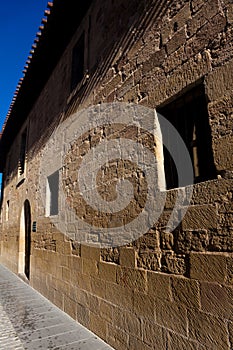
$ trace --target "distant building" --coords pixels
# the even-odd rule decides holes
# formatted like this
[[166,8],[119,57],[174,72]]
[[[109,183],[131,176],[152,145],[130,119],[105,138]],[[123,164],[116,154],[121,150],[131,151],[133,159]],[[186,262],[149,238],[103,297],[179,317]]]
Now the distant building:
[[[24,75],[19,84],[3,128],[0,143],[0,169],[3,173],[0,243],[0,261],[28,281],[35,288],[55,304],[117,349],[159,349],[179,350],[184,349],[233,349],[233,239],[233,155],[233,5],[231,0],[181,0],[177,1],[131,0],[92,1],[54,0],[48,7],[26,65]],[[80,132],[77,119],[72,119],[75,112],[88,111],[98,123],[99,107],[112,102],[135,104],[158,112],[171,122],[182,137],[189,153],[194,173],[193,192],[189,200],[192,183],[179,182],[175,162],[164,147],[164,166],[167,188],[166,202],[162,214],[148,232],[122,247],[96,247],[104,241],[99,238],[99,230],[120,227],[119,220],[125,225],[143,211],[147,191],[140,194],[142,184],[147,186],[144,176],[134,165],[114,160],[100,175],[106,180],[106,186],[100,183],[101,196],[110,203],[115,199],[116,176],[132,169],[135,178],[124,175],[134,185],[141,185],[134,192],[134,201],[126,213],[131,219],[120,218],[107,210],[104,216],[86,204],[78,193],[77,169],[84,156],[106,139],[135,138],[140,130],[119,124],[92,128],[71,145],[63,164],[59,167],[59,154],[50,150],[65,149],[67,137],[66,129],[60,133],[62,140],[55,145],[51,141],[51,136],[72,120],[69,130]],[[65,216],[59,227],[57,220],[65,204],[60,197],[61,186],[67,197],[66,204],[80,220],[92,227],[88,233],[75,225]],[[170,231],[168,222],[175,205],[177,193],[182,204],[174,214],[173,220],[179,225]],[[141,133],[141,145],[150,148],[150,136]],[[79,239],[82,234],[93,239],[94,248]],[[170,140],[163,127],[162,135],[174,146],[174,139]],[[186,163],[181,160],[181,173],[186,172]],[[49,161],[43,163],[45,154],[50,155]],[[65,233],[58,228],[67,223]],[[172,150],[181,155],[178,145]],[[182,220],[182,210],[187,211]]]

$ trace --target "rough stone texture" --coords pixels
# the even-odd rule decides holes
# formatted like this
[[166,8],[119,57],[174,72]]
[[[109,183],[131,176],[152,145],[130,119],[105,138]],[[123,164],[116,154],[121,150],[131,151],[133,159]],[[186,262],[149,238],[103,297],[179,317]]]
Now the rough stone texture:
[[156,348],[164,350],[166,349],[166,340],[164,332],[164,329],[160,326],[158,324],[152,323],[149,321],[143,321],[142,327],[143,335],[143,341],[151,347],[149,348]]
[[232,70],[233,60],[230,60],[228,63],[223,66],[218,68],[207,76],[206,81],[206,90],[208,97],[210,101],[214,101],[218,100],[226,95],[231,95],[233,77],[232,74]]
[[170,276],[166,274],[152,272],[148,272],[147,276],[148,280],[148,293],[149,295],[153,295],[155,298],[171,300],[171,293]]
[[207,229],[211,229],[211,228],[215,229],[217,226],[218,219],[217,218],[217,213],[216,208],[209,206],[189,206],[189,207],[182,222],[182,229],[185,230],[190,230]]
[[168,349],[171,350],[176,350],[185,349],[194,350],[199,349],[199,343],[195,342],[191,342],[190,339],[184,337],[178,336],[177,335],[173,333],[169,333],[168,336]]
[[229,349],[228,337],[227,328],[223,320],[218,318],[201,312],[195,311],[189,311],[189,334],[190,338],[198,341],[202,344],[205,344],[206,347],[221,349]]
[[179,304],[181,303],[185,305],[189,308],[194,308],[199,309],[200,307],[200,295],[199,286],[198,282],[194,280],[190,282],[190,279],[188,279],[181,277],[173,277],[171,280],[172,297],[175,303]]
[[233,319],[233,287],[228,287],[214,283],[203,282],[201,285],[201,303],[203,311],[226,319]]
[[[24,241],[21,217],[25,200],[30,199],[32,221],[37,221],[37,232],[32,232],[30,284],[63,310],[103,338],[116,349],[142,350],[157,349],[200,349],[229,350],[233,347],[232,310],[233,197],[232,154],[233,121],[232,76],[233,49],[232,4],[230,0],[219,1],[215,0],[141,1],[137,0],[110,2],[95,0],[89,10],[34,104],[21,131],[28,127],[29,134],[25,178],[18,177],[18,155],[21,133],[17,135],[8,153],[4,176],[4,194],[2,206],[0,236],[0,260],[16,273],[22,273],[24,267],[18,253]],[[39,195],[46,190],[39,187],[38,174],[40,167],[41,149],[61,121],[67,119],[78,110],[106,102],[131,102],[153,108],[162,107],[201,83],[204,83],[211,135],[211,146],[218,178],[181,189],[168,190],[164,211],[153,228],[137,240],[124,247],[101,249],[80,244],[76,238],[76,227],[72,223],[68,229],[69,237],[62,234],[45,214],[45,208]],[[105,139],[124,136],[131,138],[139,134],[137,128],[121,127],[108,127],[93,130],[85,134],[67,158],[64,184],[68,194],[75,188],[77,167],[83,156]],[[83,30],[88,34],[88,46],[85,53],[85,65],[88,75],[74,91],[70,92],[70,60],[73,48]],[[112,200],[116,194],[115,184],[110,186],[109,179],[113,174],[114,182],[122,169],[122,162],[117,162],[103,171],[107,184],[101,188],[102,197]],[[176,201],[179,192],[184,203],[173,215],[178,225],[183,209],[189,208],[179,226],[174,231],[166,227]],[[90,220],[94,219],[88,210],[78,202],[74,192],[69,203],[76,203],[76,209]],[[134,173],[134,184],[140,188],[142,181],[135,168],[131,167]],[[153,148],[150,138],[145,135],[140,140],[141,144]],[[135,195],[140,210],[143,206],[144,196]],[[96,227],[89,234],[97,244],[98,232]],[[11,201],[8,221],[6,210],[7,200]],[[136,206],[131,208],[133,216],[138,214]],[[98,105],[92,117],[98,119]],[[192,195],[189,203],[188,196],[192,189]]]
[[120,251],[120,265],[122,266],[135,268],[136,266],[136,257],[135,250],[132,248],[121,248]]
[[187,311],[185,307],[184,308],[182,304],[178,305],[172,302],[168,302],[159,300],[157,300],[156,305],[156,320],[158,324],[166,328],[174,331],[182,335],[187,336],[188,328],[188,324]]
[[232,347],[233,344],[233,322],[229,322],[229,327],[230,339],[230,343]]
[[219,172],[225,169],[233,170],[231,156],[233,152],[233,145],[232,147],[233,141],[233,136],[231,135],[230,135],[222,137],[219,141],[217,145],[216,143],[213,148],[216,165],[216,166]]
[[227,257],[222,254],[212,254],[190,253],[190,277],[196,279],[205,281],[220,282],[224,282],[226,277],[227,271]]

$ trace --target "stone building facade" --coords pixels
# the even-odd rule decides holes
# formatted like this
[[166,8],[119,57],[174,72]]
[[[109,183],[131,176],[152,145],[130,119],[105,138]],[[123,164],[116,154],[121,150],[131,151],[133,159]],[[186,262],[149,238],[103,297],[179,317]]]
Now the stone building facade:
[[[140,0],[124,1],[89,0],[78,6],[74,0],[55,0],[48,4],[47,16],[35,41],[25,74],[18,87],[1,136],[1,168],[3,175],[0,245],[0,261],[12,270],[28,279],[31,285],[67,313],[100,336],[116,349],[146,350],[152,349],[167,350],[196,349],[230,350],[233,346],[233,186],[233,96],[233,0],[188,0],[168,1]],[[164,150],[165,173],[167,182],[166,201],[163,212],[153,227],[137,239],[121,247],[99,248],[97,242],[93,246],[81,243],[76,238],[75,226],[69,229],[68,235],[61,232],[52,218],[59,209],[59,200],[47,208],[40,195],[47,189],[41,188],[41,160],[44,148],[53,133],[65,121],[69,121],[75,112],[112,102],[129,103],[156,110],[169,120],[183,137],[192,159],[195,181],[177,189],[177,178],[172,161]],[[115,125],[111,130],[95,129],[86,134],[75,147],[66,161],[67,169],[71,169],[77,155],[79,160],[103,139],[122,136],[130,139],[139,130]],[[64,173],[62,184],[77,213],[82,210],[82,218],[94,220],[95,232],[103,226],[92,213],[75,200],[75,172]],[[182,192],[182,206],[176,211],[174,219],[180,224],[173,230],[166,228],[178,195]],[[115,163],[109,175],[117,174],[121,163]],[[105,188],[102,194],[109,197],[114,189]],[[143,206],[143,197],[137,196],[136,202]],[[50,185],[50,198],[54,190]],[[185,216],[180,220],[185,208]],[[145,140],[141,144],[148,146]]]

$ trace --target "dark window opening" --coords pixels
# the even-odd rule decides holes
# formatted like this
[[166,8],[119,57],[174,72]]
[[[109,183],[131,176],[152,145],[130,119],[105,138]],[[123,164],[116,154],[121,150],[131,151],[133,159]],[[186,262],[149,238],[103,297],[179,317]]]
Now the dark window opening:
[[[211,132],[208,119],[207,105],[205,95],[204,88],[202,85],[193,89],[174,101],[162,108],[158,109],[158,112],[166,118],[176,129],[182,138],[188,150],[192,162],[194,175],[194,182],[196,183],[216,178],[216,169],[214,163],[212,151]],[[178,177],[175,164],[170,154],[164,146],[164,163],[167,188],[168,189],[185,186],[190,184],[184,183],[178,184]],[[166,130],[162,130],[162,134],[166,132]]]
[[85,39],[84,32],[82,35],[75,46],[73,50],[72,60],[72,64],[71,83],[71,92],[83,78],[84,74],[84,37]]
[[22,133],[21,138],[20,150],[19,167],[19,175],[23,175],[25,170],[26,151],[27,134],[27,129]]
[[48,200],[48,215],[50,216],[57,215],[58,213],[58,203],[59,185],[59,171],[56,171],[48,177]]
[[7,158],[6,169],[6,181],[8,181],[10,176],[11,170],[11,165],[12,167],[11,160],[11,153],[9,153]]

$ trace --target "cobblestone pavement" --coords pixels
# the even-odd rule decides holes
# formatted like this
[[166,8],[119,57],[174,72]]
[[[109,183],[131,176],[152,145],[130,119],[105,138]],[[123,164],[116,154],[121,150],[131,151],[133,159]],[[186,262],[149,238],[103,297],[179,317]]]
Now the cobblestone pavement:
[[21,350],[25,349],[34,350],[58,349],[69,350],[114,350],[91,332],[64,313],[6,268],[0,265],[0,350]]

